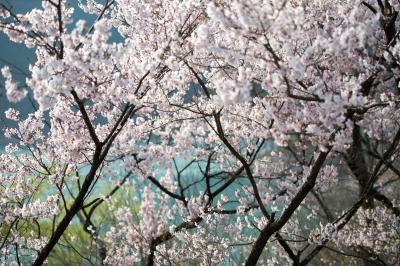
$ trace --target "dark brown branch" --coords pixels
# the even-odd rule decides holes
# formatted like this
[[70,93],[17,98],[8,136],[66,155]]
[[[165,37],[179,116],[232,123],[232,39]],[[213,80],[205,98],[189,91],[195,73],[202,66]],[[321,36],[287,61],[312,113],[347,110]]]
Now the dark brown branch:
[[102,143],[106,144],[110,139],[113,135],[114,133],[118,128],[123,118],[124,118],[130,107],[129,103],[128,106],[127,104],[119,117],[111,130],[108,134],[106,138],[104,139]]
[[[154,265],[154,253],[156,249],[157,245],[158,245],[169,240],[173,238],[173,234],[172,233],[168,231],[160,235],[151,241],[150,248],[150,253],[147,259],[147,266],[151,266]],[[204,218],[200,217],[197,217],[188,222],[184,222],[176,227],[174,230],[174,233],[179,232],[185,229],[192,229],[196,227],[202,220]]]
[[374,13],[372,14],[377,14],[377,10],[372,6],[368,3],[364,1],[361,3],[364,5]]
[[201,78],[195,70],[184,60],[183,61],[185,64],[196,78],[198,82],[202,88],[208,99],[212,98],[211,97],[207,87]]
[[258,192],[258,189],[253,176],[250,168],[247,162],[236,150],[230,143],[225,136],[220,120],[220,113],[215,113],[214,116],[215,121],[217,129],[217,133],[219,137],[221,140],[233,155],[240,161],[243,166],[246,173],[253,188],[253,192],[256,199],[264,216],[269,216],[269,215],[266,209]]
[[245,264],[247,266],[252,266],[256,264],[265,246],[272,235],[283,227],[292,215],[315,185],[316,179],[320,170],[322,167],[324,162],[327,157],[330,150],[330,146],[328,150],[319,154],[305,182],[297,193],[291,201],[288,207],[284,211],[281,216],[280,219],[275,222],[271,220],[268,223],[263,229],[253,246],[250,254]]
[[[106,3],[105,3],[103,8],[100,13],[97,17],[95,21],[88,31],[88,33],[92,33],[94,29],[94,24],[102,18],[107,10],[108,9],[113,5],[114,1],[112,1],[106,0]],[[81,42],[75,47],[75,51],[80,49],[82,47],[83,43]]]
[[151,176],[146,177],[155,185],[161,190],[167,194],[171,197],[177,199],[186,203],[186,199],[180,195],[178,195],[170,191],[166,188],[155,178]]
[[400,216],[400,210],[398,207],[394,206],[392,202],[391,202],[389,198],[388,198],[383,194],[375,190],[375,191],[371,192],[373,193],[373,197],[377,200],[381,202],[384,206],[392,211],[396,216]]
[[[245,158],[239,154],[227,139],[224,133],[220,119],[220,113],[214,113],[214,117],[217,128],[217,133],[222,142],[226,145],[229,150],[241,163],[252,186],[254,196],[264,216],[272,223],[274,219],[274,212],[270,215],[266,209],[259,194],[257,185],[249,165]],[[284,239],[277,233],[277,238],[280,245],[281,245],[295,264],[298,260],[298,256],[296,256]],[[272,127],[272,122],[271,125]]]
[[93,162],[90,170],[86,177],[81,189],[75,200],[73,204],[60,223],[57,227],[54,233],[50,239],[40,252],[38,256],[32,265],[37,266],[42,265],[44,262],[67,228],[75,215],[78,213],[82,206],[87,192],[88,191],[93,180],[95,176],[97,170],[101,163],[99,160],[100,152],[101,152],[100,147],[97,147],[93,156]]
[[99,168],[107,155],[110,148],[114,140],[127,122],[129,117],[137,110],[133,105],[121,121],[120,125],[108,142],[102,151],[102,145],[99,140],[90,121],[83,104],[73,89],[72,93],[80,109],[86,125],[96,146],[90,170],[85,179],[76,198],[75,199],[73,204],[60,223],[52,236],[48,242],[40,252],[37,258],[33,264],[34,266],[42,265],[44,261],[48,256],[61,237],[73,218],[79,211],[82,207],[85,199]]
[[135,90],[134,94],[136,95],[141,87],[143,83],[143,82],[145,79],[150,73],[150,71],[147,71],[142,77],[139,81],[139,82]]
[[85,107],[84,104],[77,94],[75,90],[71,90],[71,94],[72,94],[75,101],[76,102],[81,113],[84,121],[86,125],[92,140],[93,140],[96,146],[100,148],[102,145],[98,137],[92,124],[88,115]]
[[58,22],[59,34],[59,46],[60,44],[58,55],[57,55],[59,59],[62,59],[64,56],[64,46],[62,40],[63,28],[62,11],[62,2],[63,1],[59,0],[57,6],[56,5],[57,11]]
[[89,211],[87,218],[88,219],[90,219],[94,212],[94,210],[106,200],[113,196],[118,190],[126,181],[128,177],[132,174],[132,171],[129,171],[123,178],[118,185],[117,185],[109,192],[105,198],[101,198],[96,200],[94,204]]
[[316,199],[318,203],[321,207],[326,216],[326,217],[329,222],[333,222],[334,218],[332,214],[319,195],[313,190],[312,189],[311,193]]
[[[374,196],[374,195],[371,191],[378,175],[379,171],[381,167],[388,158],[390,158],[398,145],[400,140],[400,127],[394,137],[391,144],[376,165],[373,172],[370,177],[368,182],[364,190],[363,195],[350,209],[338,218],[336,219],[335,223],[338,224],[336,230],[339,231],[348,223],[365,201]],[[324,247],[324,245],[329,241],[324,241],[323,245],[319,245],[305,258],[301,261],[300,265],[307,265]]]

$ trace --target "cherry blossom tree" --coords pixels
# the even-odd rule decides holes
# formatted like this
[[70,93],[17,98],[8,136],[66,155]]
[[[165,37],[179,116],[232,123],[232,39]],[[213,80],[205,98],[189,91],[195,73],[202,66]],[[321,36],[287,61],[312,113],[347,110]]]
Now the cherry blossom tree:
[[[184,264],[306,265],[312,262],[331,263],[343,260],[368,265],[394,265],[400,262],[399,156],[400,128],[399,93],[400,69],[399,18],[400,2],[393,0],[348,1],[344,0],[164,0],[130,0],[83,1],[78,5],[84,12],[98,16],[93,25],[71,19],[75,11],[67,0],[46,0],[41,8],[17,15],[9,4],[1,4],[0,29],[13,41],[35,49],[36,59],[24,84],[14,81],[11,67],[3,68],[5,94],[10,102],[19,102],[32,91],[37,109],[24,117],[13,107],[6,111],[6,117],[18,125],[4,129],[4,136],[11,140],[0,157],[0,181],[1,263],[42,265],[59,246],[71,249],[91,264],[124,265],[171,265]],[[93,248],[89,258],[74,245],[74,237],[67,229],[79,225],[90,237]],[[113,28],[125,39],[120,44],[108,41]],[[100,208],[107,209],[108,216],[102,220],[98,213]],[[334,253],[328,262],[324,254]]]

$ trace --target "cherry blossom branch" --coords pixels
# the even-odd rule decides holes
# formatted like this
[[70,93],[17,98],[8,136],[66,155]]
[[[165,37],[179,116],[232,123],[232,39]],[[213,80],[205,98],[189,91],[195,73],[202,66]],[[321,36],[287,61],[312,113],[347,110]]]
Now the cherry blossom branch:
[[[179,232],[183,230],[192,229],[196,228],[203,220],[202,216],[197,216],[197,217],[190,220],[191,221],[184,222],[174,228],[172,234],[170,231],[164,232],[166,233],[161,234],[152,240],[150,246],[150,253],[147,259],[147,264],[145,265],[150,266],[154,265],[154,255],[157,246],[173,238],[175,233]],[[218,210],[213,210],[205,211],[207,213],[232,214],[238,213],[237,212],[237,210],[220,210],[216,209]],[[257,206],[248,206],[243,212],[247,212],[253,209],[259,207]]]
[[86,195],[96,174],[97,169],[101,164],[100,157],[101,149],[98,145],[95,150],[93,157],[92,165],[78,194],[71,207],[57,227],[54,233],[50,239],[44,247],[39,253],[33,265],[38,266],[43,264],[45,260],[48,256],[53,248],[57,243],[60,238],[69,225],[74,216],[78,213],[82,206]]
[[90,170],[86,177],[84,182],[73,204],[60,223],[49,241],[40,252],[33,265],[41,265],[47,257],[60,238],[63,234],[72,219],[79,211],[83,205],[85,198],[96,175],[98,169],[104,160],[114,140],[125,124],[133,113],[138,110],[133,106],[130,107],[126,115],[125,114],[121,115],[122,119],[120,120],[119,127],[110,133],[111,136],[103,149],[103,145],[100,141],[90,120],[83,103],[74,90],[70,91],[74,98],[74,99],[78,106],[90,135],[96,146]]
[[[95,21],[88,31],[88,33],[92,33],[94,29],[94,26],[97,21],[101,20],[107,10],[114,4],[114,0],[110,1],[111,0],[106,0],[106,3],[105,3],[103,8],[97,17]],[[80,49],[82,47],[83,43],[81,41],[75,48],[76,51]]]
[[84,104],[77,94],[75,90],[71,90],[71,94],[72,94],[75,101],[78,105],[80,111],[82,115],[82,117],[86,125],[90,135],[96,146],[96,148],[101,149],[102,145],[102,144],[98,138],[98,137],[88,115],[85,107]]
[[204,82],[195,70],[189,65],[187,61],[183,60],[183,61],[185,64],[196,78],[196,79],[202,88],[208,99],[212,98],[211,97],[207,87]]
[[[216,124],[217,130],[217,134],[221,140],[227,147],[230,151],[241,163],[248,177],[253,189],[253,192],[259,207],[264,215],[269,221],[273,221],[275,213],[269,214],[265,207],[259,194],[257,185],[251,171],[250,166],[247,162],[235,149],[229,142],[225,136],[221,123],[220,118],[220,113],[214,113],[214,119]],[[277,233],[277,238],[279,243],[284,249],[292,260],[294,262],[298,261],[298,255],[297,257],[283,238]],[[273,123],[269,126],[272,127]]]
[[155,178],[151,176],[148,176],[147,179],[148,179],[161,190],[165,193],[169,195],[171,197],[181,201],[185,203],[183,204],[187,204],[187,202],[185,198],[180,195],[178,195],[170,191],[166,188]]
[[271,220],[266,225],[262,230],[259,236],[255,242],[252,248],[251,252],[246,261],[245,266],[257,265],[256,264],[263,250],[269,239],[273,234],[281,229],[286,223],[311,190],[312,190],[314,186],[319,172],[322,167],[324,162],[328,155],[330,149],[329,147],[327,152],[320,152],[320,153],[315,161],[305,182],[300,189],[293,198],[288,206],[283,212],[281,216],[277,221]]
[[[386,159],[390,158],[390,157],[396,148],[399,144],[400,138],[400,127],[394,137],[391,144],[386,151],[382,157],[375,166],[373,172],[369,178],[367,183],[363,189],[363,193],[360,199],[346,212],[343,215],[336,219],[335,223],[338,224],[335,230],[339,231],[348,223],[365,201],[374,196],[374,195],[371,191],[376,180],[379,170]],[[307,265],[323,248],[323,246],[330,240],[326,239],[322,245],[318,245],[308,256],[301,261],[300,265]]]

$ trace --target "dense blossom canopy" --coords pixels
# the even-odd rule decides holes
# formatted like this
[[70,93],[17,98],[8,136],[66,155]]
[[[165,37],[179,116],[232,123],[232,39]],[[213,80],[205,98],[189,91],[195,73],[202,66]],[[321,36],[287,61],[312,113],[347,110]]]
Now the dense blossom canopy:
[[[31,64],[24,84],[14,81],[12,67],[3,68],[5,94],[10,102],[19,102],[32,93],[37,108],[25,117],[11,107],[5,116],[16,123],[15,127],[4,128],[4,136],[11,139],[0,159],[0,247],[2,263],[39,265],[55,256],[55,248],[72,249],[85,263],[115,265],[146,265],[224,264],[306,265],[311,262],[332,263],[342,261],[372,265],[394,265],[400,262],[399,158],[400,126],[399,94],[400,68],[400,3],[395,0],[350,1],[346,0],[136,0],[80,1],[79,8],[98,17],[93,25],[71,19],[75,11],[67,0],[46,0],[41,8],[17,15],[8,4],[0,5],[0,29],[13,41],[35,49],[36,61]],[[91,237],[92,247],[80,251],[71,227],[80,227]],[[108,41],[114,28],[124,38],[122,43]],[[106,207],[108,218],[100,220],[98,212]]]

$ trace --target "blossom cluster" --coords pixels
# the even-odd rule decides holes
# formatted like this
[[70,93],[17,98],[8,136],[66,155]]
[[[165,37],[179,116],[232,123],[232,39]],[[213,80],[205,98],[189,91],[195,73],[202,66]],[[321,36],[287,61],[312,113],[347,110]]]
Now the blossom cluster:
[[[41,7],[19,15],[6,5],[0,5],[0,29],[13,41],[34,49],[36,57],[23,84],[14,81],[10,67],[3,68],[6,96],[10,102],[21,101],[32,91],[35,110],[23,116],[17,109],[7,108],[6,117],[17,125],[3,128],[4,135],[11,142],[0,156],[0,213],[3,244],[1,262],[11,263],[21,250],[36,265],[42,264],[61,241],[71,225],[79,224],[95,243],[87,258],[111,265],[196,263],[206,265],[235,262],[250,265],[261,262],[271,265],[290,263],[303,265],[319,259],[320,250],[332,242],[349,252],[361,246],[368,256],[385,256],[388,263],[398,259],[398,234],[399,207],[394,204],[398,199],[400,129],[399,91],[400,71],[399,4],[395,1],[370,1],[318,0],[303,1],[257,0],[79,1],[78,8],[97,17],[92,25],[83,20],[73,21],[73,0],[44,0]],[[97,218],[103,205],[112,218],[107,221]],[[116,44],[110,38],[115,30],[124,40]],[[39,235],[48,224],[52,224],[52,230]],[[29,256],[30,248],[39,252]],[[134,190],[135,198],[127,192]]]

